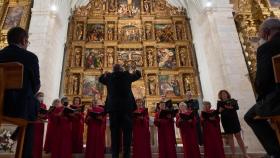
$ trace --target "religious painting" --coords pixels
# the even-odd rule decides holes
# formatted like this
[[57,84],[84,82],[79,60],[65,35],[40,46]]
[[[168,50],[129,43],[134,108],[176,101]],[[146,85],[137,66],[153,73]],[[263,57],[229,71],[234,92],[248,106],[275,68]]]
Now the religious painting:
[[159,85],[160,95],[175,96],[180,96],[180,92],[179,77],[176,75],[159,75]]
[[117,53],[118,53],[118,63],[122,65],[132,71],[133,71],[133,69],[137,67],[139,68],[143,67],[144,62],[143,61],[142,50],[140,49],[119,49]]
[[105,33],[105,25],[103,24],[88,24],[87,27],[87,40],[90,41],[96,41],[100,42],[104,41]]
[[173,38],[174,33],[173,32],[172,25],[170,24],[156,24],[155,26],[155,30],[156,40],[159,42],[170,42],[174,41],[174,36]]
[[83,80],[83,84],[82,95],[87,96],[93,97],[97,94],[102,95],[103,93],[103,86],[99,81],[99,77],[97,76],[85,76]]
[[141,3],[141,1],[139,0],[118,0],[118,13],[120,16],[120,17],[124,18],[128,18],[133,17],[140,13]]
[[7,29],[7,30],[13,27],[19,26],[21,21],[22,15],[23,17],[24,7],[22,6],[18,6],[16,7],[9,7],[8,10],[6,17],[4,21],[3,29]]
[[86,49],[85,53],[85,57],[84,64],[85,68],[89,69],[92,68],[98,69],[103,68],[104,58],[104,49],[99,48],[95,48],[93,49]]
[[167,69],[172,69],[176,67],[177,66],[176,59],[176,52],[174,48],[159,48],[157,52],[157,59],[158,65],[160,68]]
[[120,30],[119,35],[119,39],[124,42],[136,42],[141,40],[141,30],[137,27],[133,25],[127,25],[123,27]]
[[269,0],[270,6],[274,8],[280,8],[280,0]]

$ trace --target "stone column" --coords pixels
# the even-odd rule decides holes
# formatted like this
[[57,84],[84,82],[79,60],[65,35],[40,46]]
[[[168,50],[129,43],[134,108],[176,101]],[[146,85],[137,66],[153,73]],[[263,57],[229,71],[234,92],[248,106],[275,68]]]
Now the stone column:
[[215,4],[210,8],[197,7],[197,3],[193,0],[188,3],[189,16],[191,20],[192,32],[194,38],[194,42],[200,75],[204,100],[210,100],[215,109],[218,91],[225,88],[227,90],[233,95],[231,96],[239,101],[240,110],[238,112],[242,128],[242,133],[245,140],[245,144],[248,148],[249,152],[258,152],[263,150],[252,131],[251,130],[244,121],[243,116],[251,106],[255,104],[255,98],[251,84],[247,76],[248,72],[242,50],[233,17],[232,8],[228,1],[221,0]]
[[[36,0],[32,9],[32,15],[30,23],[29,33],[30,35],[29,39],[31,43],[28,49],[33,52],[37,55],[39,59],[41,79],[41,87],[40,91],[45,92],[45,101],[47,105],[51,104],[52,100],[59,97],[61,74],[63,65],[64,51],[66,39],[68,24],[68,19],[70,15],[70,1],[66,0]],[[51,11],[51,5],[56,5],[58,11]]]

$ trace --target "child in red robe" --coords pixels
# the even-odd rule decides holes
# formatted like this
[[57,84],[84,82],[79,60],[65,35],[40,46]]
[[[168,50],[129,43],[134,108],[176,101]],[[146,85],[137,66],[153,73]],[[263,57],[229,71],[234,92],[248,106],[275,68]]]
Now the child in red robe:
[[152,158],[150,140],[149,122],[149,118],[148,111],[144,106],[143,100],[141,99],[137,99],[136,102],[137,106],[137,110],[134,112],[133,125],[133,158]]
[[160,117],[160,115],[161,111],[166,110],[167,106],[166,108],[165,102],[160,102],[157,108],[157,111],[155,115],[154,125],[157,126],[158,130],[158,135],[159,153],[159,157],[162,158],[176,158],[177,154],[176,153],[176,142],[174,124],[174,118],[169,114],[164,117]]
[[45,141],[44,147],[44,151],[47,153],[50,153],[51,152],[51,148],[53,136],[55,131],[54,130],[54,125],[51,119],[50,118],[51,115],[55,108],[56,106],[57,108],[58,104],[62,104],[61,103],[59,99],[55,99],[52,104],[52,105],[49,109],[48,118],[48,122]]
[[[44,128],[44,123],[41,121],[46,120],[47,116],[39,113],[39,120],[35,123],[34,124],[34,132],[33,147],[32,154],[33,158],[42,158],[43,146]],[[40,109],[42,109],[46,110],[47,107],[46,106],[43,102],[44,97],[44,93],[40,92],[39,91],[36,95],[36,98],[39,100],[40,104]]]
[[220,128],[220,119],[217,111],[211,110],[211,103],[209,102],[203,102],[203,110],[201,114],[201,121],[203,129],[204,144],[204,148],[205,158],[225,158],[224,150],[223,145],[221,133]]
[[53,128],[51,144],[51,158],[72,158],[72,121],[72,117],[76,114],[68,114],[64,112],[67,107],[62,105],[59,100],[59,102],[53,112],[49,117],[49,118],[53,124]]
[[86,123],[88,126],[87,137],[87,141],[85,154],[85,158],[104,158],[105,153],[105,140],[106,120],[106,116],[104,112],[104,107],[102,106],[103,104],[97,101],[93,100],[93,102],[91,108],[88,109],[86,119]]
[[69,106],[73,109],[81,109],[81,111],[76,113],[72,120],[72,152],[75,153],[82,153],[83,151],[83,141],[84,123],[84,113],[82,109],[83,109],[81,103],[81,98],[79,97],[74,97],[73,101],[73,105]]
[[191,108],[187,108],[187,105],[183,102],[182,101],[179,105],[180,112],[177,114],[176,119],[176,125],[180,130],[180,132],[183,144],[184,154],[184,158],[200,158],[200,152],[198,144],[196,126],[196,118]]

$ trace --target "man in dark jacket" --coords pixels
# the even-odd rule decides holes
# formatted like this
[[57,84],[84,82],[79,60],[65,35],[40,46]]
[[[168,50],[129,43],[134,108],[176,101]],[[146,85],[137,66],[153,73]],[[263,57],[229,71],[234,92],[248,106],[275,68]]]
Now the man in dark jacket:
[[[18,62],[23,64],[24,68],[23,81],[23,85],[22,89],[14,90],[6,90],[4,98],[4,115],[14,117],[26,119],[30,121],[36,120],[39,107],[39,101],[35,97],[35,95],[38,91],[40,87],[40,83],[39,68],[38,59],[36,55],[26,50],[29,43],[28,40],[28,33],[23,29],[19,27],[16,27],[9,30],[7,37],[8,42],[9,46],[6,47],[0,51],[0,63],[11,62]],[[32,154],[33,130],[33,125],[29,124],[26,130],[26,133],[23,152],[23,158],[32,158],[31,152]]]
[[[257,101],[262,101],[269,93],[273,92],[276,87],[273,70],[272,57],[280,53],[280,20],[277,18],[269,18],[263,22],[263,23],[260,27],[261,46],[257,49],[257,69],[255,83],[255,88],[258,95]],[[256,112],[256,104],[245,114],[244,118],[247,123],[252,129],[262,145],[266,151],[268,155],[267,157],[276,158],[280,158],[280,148],[277,137],[275,132],[272,128],[267,120],[255,120]]]
[[113,73],[106,72],[100,76],[99,81],[107,87],[107,96],[105,104],[105,109],[108,114],[109,112],[110,122],[111,135],[112,147],[112,158],[119,158],[120,143],[121,131],[123,132],[124,158],[130,158],[130,150],[132,135],[132,114],[135,109],[136,111],[136,104],[135,99],[132,92],[131,87],[132,82],[136,81],[141,78],[141,72],[137,70],[132,74],[127,71],[123,71],[122,67],[117,63],[113,68]]

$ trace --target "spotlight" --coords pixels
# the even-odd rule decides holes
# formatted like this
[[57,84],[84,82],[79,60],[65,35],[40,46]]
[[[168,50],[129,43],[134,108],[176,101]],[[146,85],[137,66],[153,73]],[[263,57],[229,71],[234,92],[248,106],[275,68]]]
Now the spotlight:
[[206,4],[207,9],[208,8],[212,7],[212,2],[211,1],[207,1]]
[[50,9],[52,10],[50,11],[56,12],[57,10],[57,6],[53,4]]

